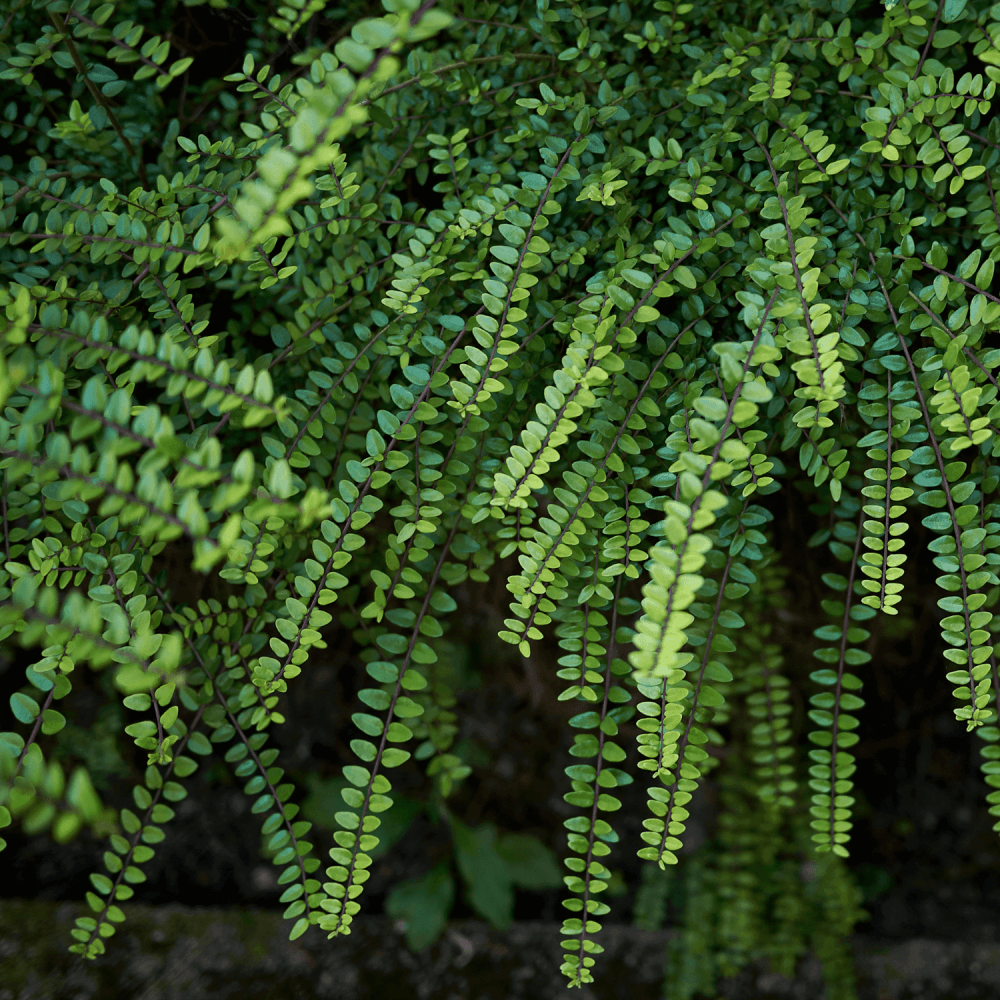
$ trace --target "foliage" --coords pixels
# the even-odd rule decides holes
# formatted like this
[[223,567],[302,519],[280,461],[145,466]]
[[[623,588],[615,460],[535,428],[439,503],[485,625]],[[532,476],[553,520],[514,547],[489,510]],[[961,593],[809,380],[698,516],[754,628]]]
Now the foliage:
[[[489,822],[471,829],[439,803],[436,809],[404,796],[396,796],[391,807],[380,815],[379,842],[369,853],[374,861],[405,835],[416,817],[423,812],[447,822],[452,836],[454,865],[447,860],[427,870],[423,875],[395,886],[387,896],[387,913],[404,921],[408,945],[418,951],[441,935],[456,897],[456,868],[470,906],[480,915],[502,930],[512,921],[515,887],[536,891],[562,886],[561,872],[554,854],[537,838],[526,834],[500,833]],[[337,830],[337,813],[343,809],[342,793],[349,783],[342,779],[321,779],[309,774],[305,779],[311,793],[302,804],[302,816],[320,827]]]
[[[514,887],[537,890],[557,887],[562,884],[561,872],[553,855],[537,838],[522,834],[506,834],[498,838],[496,830],[490,823],[471,829],[449,814],[448,819],[453,835],[455,860],[470,906],[496,928],[505,929],[513,919]],[[398,885],[389,895],[386,907],[390,915],[404,920],[408,945],[417,951],[437,938],[444,928],[456,894],[456,880],[449,864],[443,862],[418,878]]]
[[[11,6],[0,30],[4,123],[0,381],[3,550],[0,641],[42,650],[10,704],[19,729],[0,736],[0,822],[64,837],[111,822],[83,766],[67,780],[43,749],[63,726],[77,664],[110,674],[147,771],[116,823],[72,950],[100,955],[200,760],[218,751],[243,781],[279,875],[293,940],[311,926],[348,934],[395,794],[388,771],[423,761],[442,802],[469,770],[455,752],[455,695],[442,675],[448,631],[470,585],[504,579],[511,609],[499,637],[525,656],[557,642],[561,700],[580,702],[570,749],[563,970],[572,986],[593,981],[621,799],[616,791],[640,779],[648,802],[639,854],[661,871],[679,860],[694,796],[714,767],[728,810],[717,859],[687,866],[684,945],[670,957],[671,977],[686,996],[756,956],[788,970],[808,943],[825,963],[832,996],[852,991],[843,938],[861,912],[846,872],[868,627],[905,607],[904,539],[929,532],[958,716],[984,740],[986,783],[1000,788],[996,661],[998,388],[1000,301],[990,290],[1000,237],[994,183],[1000,128],[990,112],[1000,66],[1000,9],[979,0],[913,0],[851,12],[854,0],[578,3],[540,0],[533,6],[390,0],[344,32],[323,2],[245,3],[258,33],[221,81],[191,56],[171,59],[178,3],[25,0]],[[289,684],[302,684],[336,626],[348,630],[372,685],[361,690],[326,879],[269,737]],[[783,503],[818,519],[809,546],[827,547],[844,572],[827,572],[812,673],[775,642],[772,575],[790,538],[775,518]],[[457,863],[476,905],[502,923],[511,881],[490,827],[467,829],[452,817]],[[433,897],[443,921],[456,885],[445,866],[390,904],[401,912]],[[806,749],[791,692],[809,699]],[[192,572],[211,581],[213,597],[194,596]],[[796,878],[796,864],[813,853],[814,879]]]

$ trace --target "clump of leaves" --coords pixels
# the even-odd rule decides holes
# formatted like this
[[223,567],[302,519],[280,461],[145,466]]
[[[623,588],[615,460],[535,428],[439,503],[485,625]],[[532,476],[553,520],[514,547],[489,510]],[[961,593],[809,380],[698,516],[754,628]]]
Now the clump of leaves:
[[[349,932],[395,794],[389,772],[414,758],[439,782],[460,781],[453,693],[439,673],[461,587],[500,577],[510,593],[502,639],[528,657],[546,635],[559,644],[560,699],[582,703],[571,719],[563,970],[572,986],[593,981],[622,787],[641,779],[648,802],[639,855],[661,869],[678,861],[692,802],[726,742],[732,850],[757,859],[815,852],[823,873],[811,881],[784,875],[769,932],[753,930],[772,889],[728,866],[718,875],[747,918],[688,948],[670,974],[692,991],[716,975],[696,957],[712,951],[728,970],[762,949],[784,968],[808,943],[791,931],[797,906],[817,906],[827,933],[811,940],[842,996],[852,990],[843,937],[861,911],[846,871],[869,626],[905,607],[906,528],[929,531],[957,716],[983,739],[987,784],[1000,766],[994,612],[998,596],[997,434],[1000,300],[990,290],[998,244],[994,182],[1000,131],[990,112],[1000,66],[1000,6],[921,0],[851,13],[853,0],[694,4],[668,0],[584,7],[568,0],[536,0],[534,7],[383,0],[384,14],[327,35],[324,2],[250,3],[259,31],[238,73],[191,87],[192,56],[171,56],[170,13],[139,2],[52,1],[13,7],[0,30],[0,79],[5,107],[0,246],[0,466],[3,472],[0,640],[42,650],[10,704],[20,729],[0,735],[1,820],[67,837],[102,814],[84,769],[65,782],[41,749],[61,728],[77,665],[111,672],[147,770],[114,834],[72,949],[90,958],[102,952],[202,757],[220,753],[244,782],[276,866],[293,939],[315,924],[332,935]],[[337,614],[371,680],[359,693],[329,865],[323,870],[268,736],[289,684],[305,684]],[[775,592],[765,581],[788,543],[798,554],[827,545],[844,572],[825,572],[816,670],[785,662],[771,629]],[[162,568],[169,542],[190,547],[190,571],[217,579],[223,599],[198,600]],[[486,833],[454,827],[460,870],[477,899],[502,890],[461,860]],[[822,518],[808,540],[773,522],[781,488],[798,511]],[[707,873],[690,868],[688,935],[703,934]],[[428,890],[446,913],[451,875],[438,869]],[[792,688],[808,697],[808,724],[789,717]],[[772,818],[751,833],[744,820],[760,808]],[[308,49],[288,62],[289,43],[303,33]]]

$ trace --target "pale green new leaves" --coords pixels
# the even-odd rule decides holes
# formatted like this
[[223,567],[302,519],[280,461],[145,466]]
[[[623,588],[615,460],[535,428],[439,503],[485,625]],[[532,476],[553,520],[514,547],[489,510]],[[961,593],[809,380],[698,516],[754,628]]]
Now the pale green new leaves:
[[[272,142],[257,164],[259,179],[245,182],[239,197],[233,203],[233,215],[219,217],[219,238],[213,249],[218,260],[247,259],[271,237],[292,232],[287,216],[290,209],[313,192],[312,174],[336,163],[340,149],[337,141],[368,119],[362,102],[372,86],[392,78],[399,70],[398,60],[385,52],[398,49],[400,42],[422,40],[445,28],[452,21],[449,15],[434,11],[411,16],[417,5],[411,2],[398,4],[402,13],[360,22],[353,30],[351,38],[339,41],[332,56],[326,55],[315,81],[300,81],[294,116],[287,126],[288,146]],[[282,16],[271,21],[291,36],[299,25],[325,7],[325,0],[311,0],[299,10],[281,8]],[[244,76],[252,72],[252,61],[244,67]]]

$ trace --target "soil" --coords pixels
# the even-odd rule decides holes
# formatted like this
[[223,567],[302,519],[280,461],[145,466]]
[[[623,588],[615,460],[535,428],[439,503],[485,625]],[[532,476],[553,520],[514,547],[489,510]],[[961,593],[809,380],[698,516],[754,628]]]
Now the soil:
[[[79,904],[0,900],[0,1000],[333,1000],[369,1000],[374,997],[426,1000],[658,1000],[662,995],[662,956],[670,931],[652,932],[612,925],[602,935],[601,975],[594,984],[570,991],[558,971],[559,933],[555,923],[524,922],[501,933],[478,921],[453,921],[444,937],[417,956],[407,951],[400,930],[383,917],[358,918],[350,936],[330,941],[315,927],[294,943],[287,942],[280,914],[261,909],[130,906],[128,919],[104,956],[87,963],[66,952],[65,941],[74,918],[86,911]],[[917,941],[902,944],[858,938],[855,949],[860,1000],[993,1000],[1000,985],[1000,946]],[[805,959],[792,980],[753,967],[720,984],[719,1000],[815,1000],[823,994],[818,962]]]

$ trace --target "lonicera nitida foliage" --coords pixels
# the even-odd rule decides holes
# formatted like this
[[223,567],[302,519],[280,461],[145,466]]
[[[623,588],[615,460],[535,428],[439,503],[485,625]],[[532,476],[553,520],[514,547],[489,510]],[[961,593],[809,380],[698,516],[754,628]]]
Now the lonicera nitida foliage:
[[[636,849],[654,873],[678,862],[692,798],[723,754],[719,866],[688,866],[687,928],[669,963],[679,997],[760,955],[787,969],[808,944],[826,961],[832,996],[851,994],[842,937],[859,915],[846,870],[870,625],[905,599],[908,526],[929,531],[956,714],[982,739],[986,783],[1000,787],[997,668],[992,635],[997,597],[1000,299],[990,291],[999,242],[1000,128],[990,110],[1000,68],[1000,9],[978,0],[901,0],[889,9],[842,0],[510,4],[389,0],[348,20],[319,0],[240,4],[255,26],[241,68],[220,78],[167,38],[181,3],[19,0],[0,26],[2,229],[0,233],[0,468],[3,472],[0,640],[42,651],[10,705],[19,728],[2,735],[0,821],[68,839],[84,824],[115,829],[71,948],[89,958],[101,953],[201,758],[220,751],[245,783],[282,882],[293,939],[315,924],[332,936],[349,932],[393,790],[390,773],[413,756],[445,791],[468,770],[450,750],[457,727],[437,674],[459,587],[501,576],[510,595],[502,638],[527,658],[545,636],[558,641],[562,700],[576,701],[568,782],[564,971],[572,986],[594,980],[611,854]],[[267,737],[289,685],[305,685],[334,617],[352,633],[371,685],[360,691],[335,848],[323,870]],[[44,751],[80,666],[111,672],[148,767],[130,805],[110,820],[82,767],[68,780]],[[804,495],[840,572],[827,574],[814,669],[790,662],[770,632],[781,583],[778,490]],[[649,802],[639,845],[619,841],[615,788],[639,781]],[[176,549],[226,592],[228,603],[196,601],[162,563]],[[712,943],[702,917],[713,893],[726,902]],[[805,692],[808,719],[795,723],[790,691]],[[814,858],[806,884],[790,851]]]

